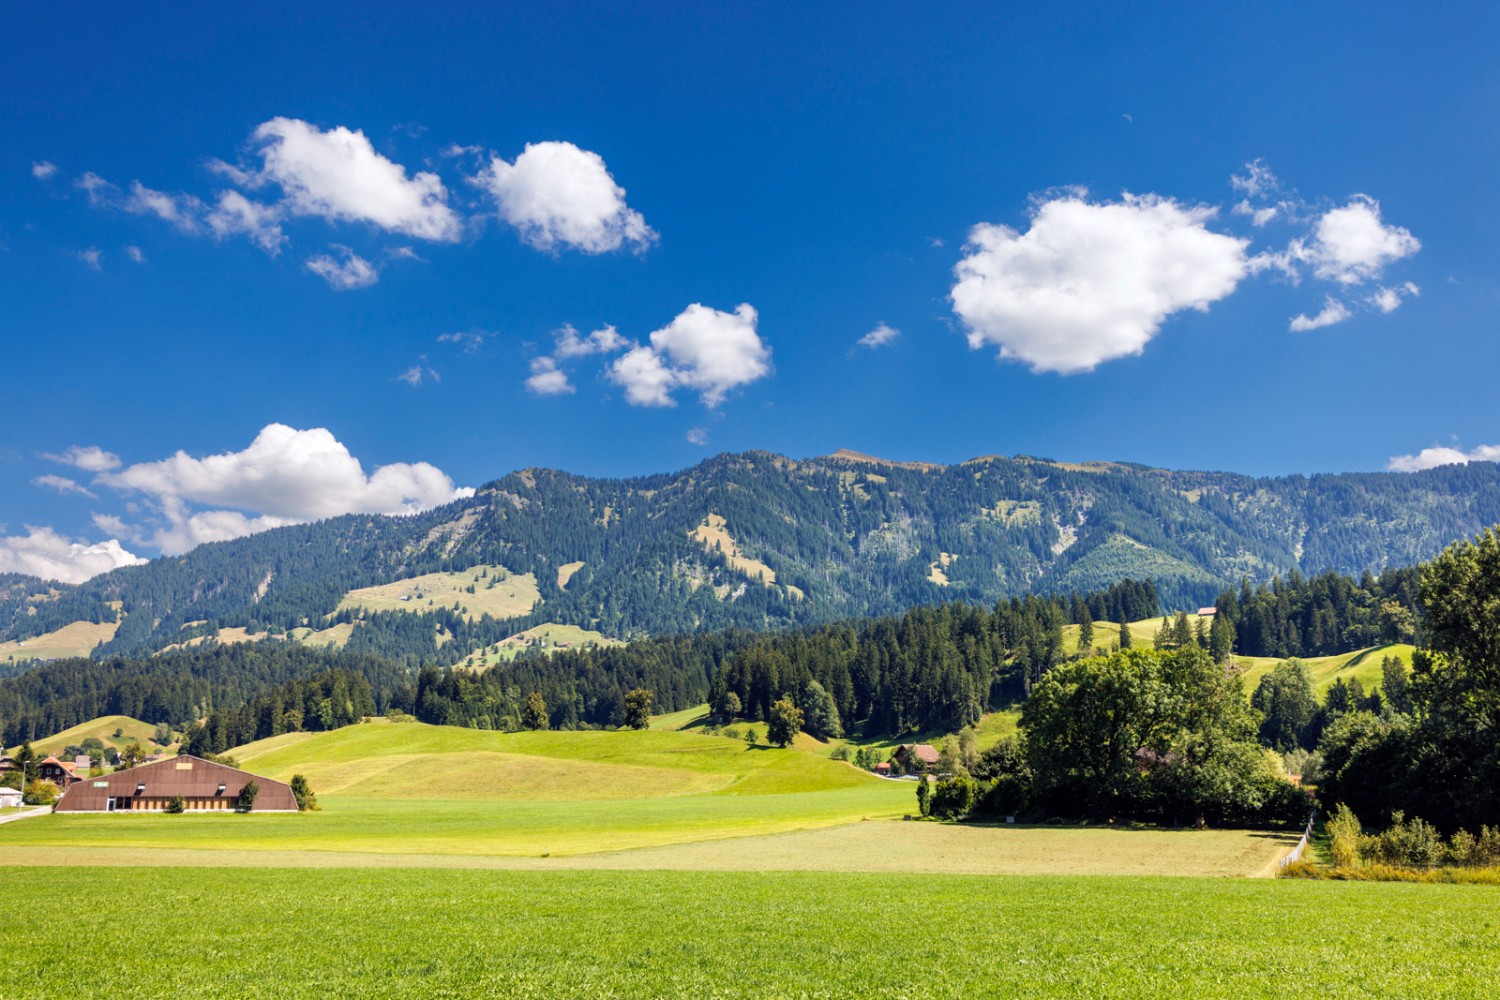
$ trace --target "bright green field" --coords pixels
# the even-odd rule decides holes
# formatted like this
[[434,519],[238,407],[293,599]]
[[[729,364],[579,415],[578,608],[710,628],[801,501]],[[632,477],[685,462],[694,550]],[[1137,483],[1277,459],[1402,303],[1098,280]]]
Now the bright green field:
[[[1498,892],[1476,887],[1227,880],[645,872],[505,872],[158,868],[129,870],[1,869],[10,921],[4,994],[9,998],[397,996],[446,997],[968,997],[1251,998],[1482,997],[1492,995],[1500,970]],[[55,929],[73,925],[86,911],[89,946],[61,955]]]
[[379,855],[526,856],[579,854],[825,827],[911,812],[913,789],[813,755],[700,735],[659,732],[533,732],[512,734],[380,721],[317,734],[287,734],[234,750],[243,768],[281,781],[303,773],[319,796],[323,811],[310,814],[144,816],[57,814],[0,827],[0,850],[50,847],[66,849],[354,852]]

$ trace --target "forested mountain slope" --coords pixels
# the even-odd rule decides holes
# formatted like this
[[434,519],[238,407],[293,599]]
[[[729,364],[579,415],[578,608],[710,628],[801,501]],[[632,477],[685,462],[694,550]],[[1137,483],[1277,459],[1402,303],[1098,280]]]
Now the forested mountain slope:
[[[1358,573],[1414,563],[1500,519],[1500,464],[1476,463],[1411,474],[1372,473],[1259,479],[1227,473],[1176,472],[1116,463],[1067,464],[1023,457],[990,457],[952,466],[889,463],[849,453],[804,461],[752,452],[719,456],[680,472],[620,480],[592,479],[539,468],[512,473],[463,500],[410,518],[354,515],[276,530],[121,569],[73,588],[16,577],[0,577],[0,643],[38,636],[75,621],[114,622],[120,627],[97,652],[139,654],[220,634],[222,629],[327,641],[429,663],[447,663],[544,621],[576,625],[621,638],[732,627],[756,630],[882,614],[943,601],[991,602],[1006,595],[1095,590],[1127,577],[1153,580],[1166,608],[1197,606],[1244,578],[1259,582],[1289,571]],[[422,576],[473,570],[442,584],[442,577],[361,601],[349,592]],[[494,602],[480,599],[496,585],[509,589]]]

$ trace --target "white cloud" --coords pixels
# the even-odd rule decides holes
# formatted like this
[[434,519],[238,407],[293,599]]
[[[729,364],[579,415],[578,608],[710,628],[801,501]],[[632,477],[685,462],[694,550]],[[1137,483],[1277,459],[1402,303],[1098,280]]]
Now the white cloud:
[[96,247],[91,247],[84,250],[75,252],[77,259],[93,270],[99,271],[102,270],[102,260],[103,254],[101,250]]
[[1367,299],[1368,303],[1378,309],[1383,313],[1391,313],[1401,306],[1404,297],[1416,297],[1420,295],[1420,289],[1415,283],[1407,282],[1402,285],[1393,287],[1381,287]]
[[257,188],[269,183],[279,186],[285,195],[281,204],[290,214],[320,217],[330,221],[361,221],[417,238],[438,241],[456,241],[462,233],[461,219],[448,204],[448,192],[435,173],[419,172],[408,178],[405,168],[376,152],[363,132],[339,126],[325,132],[304,121],[279,116],[260,125],[252,135],[263,165],[257,170],[244,170],[220,163],[214,166],[242,186]]
[[[273,423],[264,428],[246,450],[197,458],[180,451],[168,459],[132,465],[97,480],[120,491],[143,493],[168,522],[151,540],[169,554],[181,552],[205,541],[222,540],[278,526],[351,513],[409,514],[474,494],[471,488],[455,488],[450,477],[429,463],[394,463],[377,468],[367,477],[360,462],[325,428],[301,430]],[[192,511],[191,503],[230,510]]]
[[857,340],[857,346],[873,348],[889,344],[896,340],[900,335],[900,331],[882,322]]
[[217,204],[207,215],[206,224],[215,236],[221,239],[229,235],[244,234],[257,246],[271,256],[277,256],[286,240],[279,222],[282,213],[275,207],[252,201],[237,191],[225,191],[220,194]]
[[689,430],[686,435],[686,440],[691,444],[698,446],[705,446],[708,441],[708,433],[705,427],[696,427]]
[[124,247],[124,251],[127,257],[133,262],[137,264],[145,264],[147,259],[143,251],[138,246],[129,245]]
[[98,175],[90,171],[83,174],[75,184],[85,192],[91,205],[95,205],[111,203],[117,197],[118,189],[114,185]]
[[1231,210],[1233,214],[1251,217],[1252,226],[1262,227],[1277,217],[1281,209],[1276,206],[1254,206],[1247,200],[1242,200],[1233,206]]
[[463,331],[441,334],[436,339],[442,343],[450,343],[460,347],[465,354],[475,354],[481,349],[489,335],[482,331]]
[[137,565],[146,561],[126,551],[116,539],[90,544],[72,540],[58,534],[51,528],[27,526],[27,535],[0,537],[0,572],[20,573],[71,584],[81,583],[92,577],[123,566]]
[[122,463],[119,456],[94,445],[82,446],[71,446],[60,454],[42,453],[41,457],[51,461],[75,467],[87,471],[97,473],[119,468]]
[[568,142],[550,141],[528,144],[512,164],[497,155],[473,180],[494,198],[501,218],[517,229],[523,241],[541,250],[569,247],[594,254],[617,250],[627,243],[642,251],[658,238],[639,212],[626,207],[625,190],[614,181],[601,156]]
[[675,383],[675,376],[658,353],[649,347],[638,345],[627,352],[613,363],[609,371],[610,379],[624,388],[627,402],[632,405],[670,407],[676,405],[670,393]]
[[94,494],[71,478],[50,474],[46,474],[33,479],[32,484],[52,489],[63,494],[73,493],[94,499]]
[[743,303],[731,314],[694,303],[684,310],[669,325],[650,334],[651,346],[637,346],[616,360],[610,369],[610,378],[625,389],[627,401],[636,406],[675,406],[671,393],[677,386],[698,391],[705,407],[717,407],[729,391],[771,374],[770,350],[758,336],[756,309]]
[[47,180],[58,174],[58,169],[55,164],[44,160],[33,163],[31,170],[33,177],[39,180]]
[[401,381],[414,388],[422,385],[425,381],[440,382],[441,378],[438,372],[432,368],[416,365],[395,376],[397,380]]
[[1355,195],[1347,205],[1327,211],[1315,222],[1310,241],[1293,243],[1293,254],[1311,264],[1317,277],[1351,286],[1379,278],[1387,265],[1419,252],[1421,242],[1404,228],[1383,223],[1379,203],[1366,195]]
[[371,263],[358,255],[349,247],[335,244],[331,248],[340,254],[342,260],[329,254],[318,255],[307,260],[305,264],[306,269],[321,277],[336,291],[354,290],[370,286],[379,281],[379,272]]
[[539,395],[555,395],[570,394],[576,391],[569,381],[567,373],[560,369],[555,359],[549,356],[541,356],[532,359],[530,363],[530,374],[525,383],[528,390]]
[[1438,446],[1427,448],[1414,455],[1393,456],[1388,463],[1388,470],[1402,472],[1415,472],[1451,464],[1466,464],[1477,461],[1500,462],[1500,445],[1481,445],[1468,452],[1455,448]]
[[201,219],[205,207],[202,201],[194,196],[184,194],[174,195],[146,187],[138,180],[132,182],[129,197],[120,205],[125,211],[135,214],[156,216],[184,232],[194,234],[201,232]]
[[1309,317],[1305,314],[1299,314],[1290,321],[1289,329],[1294,332],[1303,332],[1333,325],[1347,320],[1351,315],[1349,309],[1340,301],[1328,295],[1322,309],[1316,316]]
[[1088,372],[1104,361],[1140,354],[1168,315],[1187,309],[1206,311],[1210,304],[1229,295],[1249,271],[1244,240],[1209,231],[1204,225],[1215,214],[1213,208],[1185,205],[1166,197],[1125,195],[1119,202],[1090,203],[1083,192],[1070,192],[1041,202],[1032,212],[1030,229],[1024,234],[1002,225],[980,224],[971,229],[966,255],[955,268],[956,280],[951,297],[955,311],[967,326],[970,348],[998,345],[1001,357],[1026,361],[1034,371]]
[[554,332],[555,344],[555,355],[559,358],[571,358],[599,354],[614,353],[628,346],[629,342],[610,324],[593,331],[583,338],[570,323]]
[[1233,175],[1229,181],[1234,189],[1242,192],[1249,198],[1260,198],[1280,192],[1280,181],[1262,159],[1258,158],[1256,160],[1246,163],[1241,174]]

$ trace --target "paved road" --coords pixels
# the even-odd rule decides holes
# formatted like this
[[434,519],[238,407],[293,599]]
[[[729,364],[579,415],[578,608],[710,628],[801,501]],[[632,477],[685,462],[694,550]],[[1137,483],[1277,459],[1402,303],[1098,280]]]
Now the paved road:
[[0,824],[47,814],[51,811],[50,807],[42,806],[18,812],[8,812],[0,813]]

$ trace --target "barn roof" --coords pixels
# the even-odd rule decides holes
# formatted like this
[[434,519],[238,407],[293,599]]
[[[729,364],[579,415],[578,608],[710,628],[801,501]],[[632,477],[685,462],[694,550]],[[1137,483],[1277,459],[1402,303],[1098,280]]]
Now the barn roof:
[[288,784],[197,757],[179,756],[144,764],[95,779],[82,779],[70,786],[58,803],[57,811],[103,811],[109,798],[144,796],[154,798],[181,796],[186,799],[220,798],[236,800],[248,781],[254,780],[260,788],[254,811],[295,811],[296,799]]

